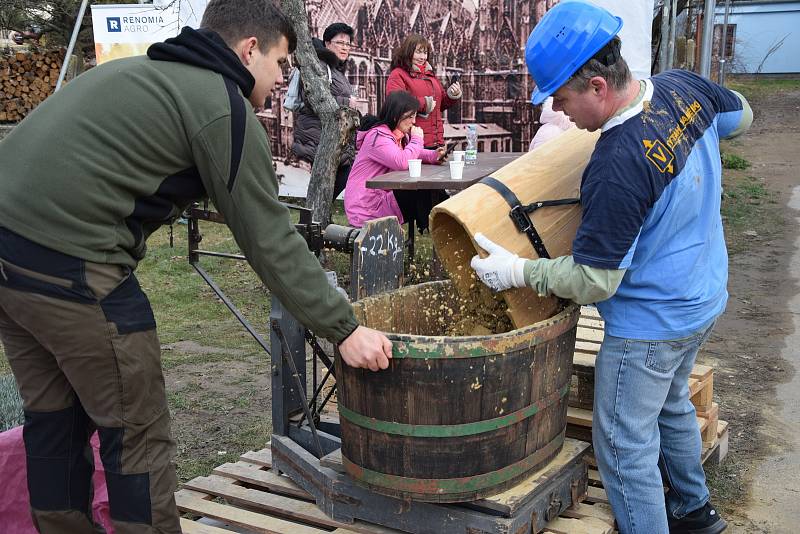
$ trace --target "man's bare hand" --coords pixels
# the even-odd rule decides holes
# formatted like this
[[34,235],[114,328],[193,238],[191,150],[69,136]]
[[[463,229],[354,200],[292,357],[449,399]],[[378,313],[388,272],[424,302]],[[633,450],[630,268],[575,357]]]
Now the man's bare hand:
[[392,356],[392,343],[383,333],[363,326],[358,326],[355,331],[339,345],[339,351],[345,363],[352,367],[359,368],[367,368],[373,371],[388,368],[389,360]]

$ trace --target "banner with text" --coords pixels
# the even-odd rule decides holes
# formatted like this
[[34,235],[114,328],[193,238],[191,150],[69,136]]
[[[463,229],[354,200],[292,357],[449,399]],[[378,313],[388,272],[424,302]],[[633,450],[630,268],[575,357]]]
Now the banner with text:
[[120,58],[145,54],[148,47],[152,44],[177,35],[181,27],[179,2],[173,2],[166,7],[149,4],[92,5],[92,16],[97,64]]

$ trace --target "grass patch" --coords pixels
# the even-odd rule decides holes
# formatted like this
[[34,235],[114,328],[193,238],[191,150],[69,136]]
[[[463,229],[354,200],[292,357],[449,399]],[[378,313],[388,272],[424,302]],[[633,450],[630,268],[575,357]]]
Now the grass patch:
[[[136,274],[150,299],[159,328],[159,336],[162,344],[190,340],[201,345],[226,348],[243,348],[243,340],[239,323],[227,308],[189,264],[185,252],[187,245],[186,226],[176,226],[174,237],[175,248],[169,247],[169,229],[161,229],[150,238],[148,255],[140,264]],[[259,331],[265,332],[270,308],[269,295],[247,262],[203,257],[200,264]],[[237,252],[237,248],[226,226],[212,223],[200,224],[203,249],[221,252]],[[170,366],[170,359],[180,355],[165,351],[163,359],[166,366]],[[255,349],[255,341],[249,347]]]
[[0,432],[4,431],[24,423],[24,417],[22,407],[22,401],[15,381],[13,375],[8,374],[4,376],[0,376]]
[[181,391],[171,391],[167,393],[167,401],[171,412],[174,413],[178,410],[183,410],[189,408],[189,400],[185,394]]
[[176,471],[180,482],[185,482],[197,477],[203,476],[207,476],[218,466],[224,463],[233,463],[238,461],[240,454],[236,452],[230,452],[221,450],[216,453],[212,453],[201,456],[195,456],[183,454],[179,447],[176,462]]
[[722,168],[727,169],[744,170],[750,167],[750,162],[744,158],[735,154],[727,152],[721,152]]
[[759,77],[747,77],[742,76],[731,79],[726,85],[726,87],[739,92],[748,99],[775,95],[783,92],[800,90],[800,78],[794,79]]
[[741,514],[740,505],[747,496],[747,492],[741,478],[741,464],[747,460],[739,457],[733,450],[721,465],[705,465],[706,481],[713,503],[719,508],[722,516]]
[[271,429],[269,424],[256,423],[250,425],[225,439],[214,439],[214,446],[208,451],[200,454],[196,454],[181,448],[179,443],[176,467],[179,480],[186,481],[199,476],[207,476],[218,466],[225,463],[238,461],[241,454],[255,448],[260,449],[264,447],[269,440]]
[[767,188],[764,178],[744,172],[750,167],[750,162],[735,153],[736,141],[723,141],[722,146],[723,176],[723,186],[721,211],[729,254],[735,254],[759,245],[761,241],[768,239],[776,233],[783,223],[782,215],[777,205],[778,201],[775,193]]

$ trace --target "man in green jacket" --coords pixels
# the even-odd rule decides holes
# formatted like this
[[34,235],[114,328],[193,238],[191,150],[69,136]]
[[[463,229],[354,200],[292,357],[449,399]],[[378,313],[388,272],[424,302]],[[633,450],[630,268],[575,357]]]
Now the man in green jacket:
[[148,235],[176,218],[192,201],[208,196],[224,216],[237,242],[262,281],[305,326],[336,343],[346,364],[376,370],[387,367],[392,345],[384,335],[358,325],[349,304],[329,284],[320,265],[292,225],[287,208],[280,203],[268,141],[250,106],[260,106],[282,80],[281,66],[297,42],[291,24],[272,3],[261,0],[211,0],[198,30],[184,28],[179,36],[150,47],[147,56],[112,61],[83,74],[37,108],[0,145],[0,337],[23,398],[28,477],[33,520],[40,532],[80,534],[98,531],[91,518],[91,456],[86,453],[89,435],[98,430],[109,495],[111,516],[117,533],[179,533],[180,529],[173,493],[175,488],[174,452],[153,312],[132,271],[145,254]]

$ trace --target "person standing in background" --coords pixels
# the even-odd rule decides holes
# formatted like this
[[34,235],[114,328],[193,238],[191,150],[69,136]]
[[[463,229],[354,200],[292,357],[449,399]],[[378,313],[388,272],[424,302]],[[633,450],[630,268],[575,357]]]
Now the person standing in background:
[[431,46],[425,38],[415,33],[407,37],[393,53],[390,73],[387,81],[386,90],[387,95],[394,91],[402,90],[407,91],[417,98],[418,102],[416,125],[424,131],[424,148],[435,149],[444,145],[444,125],[441,113],[455,104],[462,97],[462,90],[459,82],[451,83],[446,91],[434,73],[434,69],[430,62]]
[[[396,91],[406,91],[416,98],[418,105],[416,112],[416,126],[423,130],[423,148],[434,150],[445,147],[442,112],[455,104],[462,97],[462,90],[459,82],[450,84],[446,91],[434,73],[434,69],[429,61],[432,50],[428,41],[419,34],[411,34],[393,52],[391,68],[386,87],[387,96]],[[428,217],[433,206],[446,199],[447,195],[444,191],[434,190],[420,190],[410,212],[406,213],[407,220],[413,220],[421,234],[428,228]]]
[[[349,57],[355,29],[344,23],[338,22],[330,25],[324,31],[322,40],[314,38],[312,41],[319,60],[325,68],[329,81],[331,94],[339,105],[355,108],[357,101],[353,94],[353,89],[345,74],[347,61]],[[321,120],[310,105],[301,82],[300,87],[300,97],[303,103],[302,107],[295,112],[294,121],[292,153],[299,159],[313,165],[321,135]],[[343,151],[334,182],[333,195],[334,200],[344,190],[355,154],[355,147],[351,143]]]

